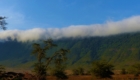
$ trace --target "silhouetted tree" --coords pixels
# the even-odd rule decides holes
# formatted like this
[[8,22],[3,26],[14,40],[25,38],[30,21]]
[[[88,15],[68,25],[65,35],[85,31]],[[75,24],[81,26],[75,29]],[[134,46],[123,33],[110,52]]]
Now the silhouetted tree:
[[106,63],[108,62],[102,61],[95,61],[97,62],[93,62],[92,65],[91,73],[97,77],[102,78],[111,78],[111,75],[115,74],[113,72],[113,70],[114,66],[110,64]]
[[48,67],[52,60],[53,61],[54,60],[55,61],[55,65],[58,67],[59,66],[61,66],[62,62],[64,62],[66,59],[66,53],[69,51],[65,49],[61,49],[57,51],[54,53],[52,53],[52,56],[45,55],[47,54],[46,50],[47,51],[53,47],[58,45],[54,44],[52,40],[51,39],[47,39],[49,40],[43,41],[44,42],[44,46],[39,45],[41,44],[35,43],[33,45],[33,49],[32,54],[36,55],[38,61],[39,62],[35,63],[34,67],[34,71],[36,74],[38,80],[45,80],[46,75],[46,71]]
[[6,17],[4,17],[0,16],[0,26],[3,30],[7,30],[6,29],[5,25],[7,24],[5,20]]
[[36,55],[37,58],[39,63],[41,63],[44,58],[45,60],[46,56],[46,51],[55,46],[58,46],[52,43],[54,42],[50,39],[46,40],[48,41],[44,41],[44,46],[39,45],[41,44],[35,43],[33,45],[33,49],[32,54]]
[[44,41],[44,46],[39,45],[41,44],[35,43],[33,45],[33,49],[32,54],[36,55],[38,61],[39,62],[35,63],[34,67],[34,71],[38,80],[45,80],[46,74],[46,70],[47,68],[44,62],[44,61],[46,58],[46,51],[50,49],[52,47],[57,45],[53,44],[53,41],[50,39],[46,40],[48,41]]

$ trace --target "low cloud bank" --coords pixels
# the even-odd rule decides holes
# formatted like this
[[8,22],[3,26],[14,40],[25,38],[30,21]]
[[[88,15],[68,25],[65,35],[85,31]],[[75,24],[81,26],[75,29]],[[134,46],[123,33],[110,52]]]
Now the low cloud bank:
[[50,38],[55,39],[66,38],[73,37],[71,38],[82,37],[87,37],[102,36],[106,36],[119,34],[124,33],[135,32],[140,31],[140,16],[132,16],[134,17],[129,17],[131,18],[124,19],[120,21],[112,22],[114,21],[109,21],[104,24],[100,24],[86,25],[73,25],[68,27],[60,28],[46,28],[48,29],[37,28],[26,30],[10,30],[2,31],[1,29],[0,34],[0,39],[3,40],[8,40],[9,38],[13,40],[15,40],[15,39],[19,41],[25,42],[26,41],[30,41],[42,39],[46,39]]

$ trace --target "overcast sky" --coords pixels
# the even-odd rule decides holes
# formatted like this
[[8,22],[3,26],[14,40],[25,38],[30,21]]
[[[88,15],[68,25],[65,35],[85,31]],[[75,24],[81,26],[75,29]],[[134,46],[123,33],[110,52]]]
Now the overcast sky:
[[[14,39],[24,40],[29,39],[29,40],[43,38],[48,38],[48,37],[52,38],[73,37],[77,37],[98,36],[105,36],[123,33],[128,32],[140,31],[140,4],[139,6],[140,0],[0,0],[0,16],[4,16],[8,17],[6,20],[8,24],[7,27],[9,28],[5,31],[0,30],[1,36],[0,34],[0,39],[5,39],[8,37],[10,37]],[[35,33],[37,37],[32,37]],[[29,35],[22,35],[26,33]]]

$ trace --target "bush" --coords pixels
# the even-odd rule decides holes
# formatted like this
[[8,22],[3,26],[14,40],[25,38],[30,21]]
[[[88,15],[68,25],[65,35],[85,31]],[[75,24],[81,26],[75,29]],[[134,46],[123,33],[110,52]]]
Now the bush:
[[5,71],[5,67],[1,65],[0,66],[0,75],[4,73]]
[[73,71],[73,75],[84,75],[84,69],[81,67],[80,67],[76,69],[71,70]]
[[140,73],[140,64],[134,64],[134,66],[133,64],[129,70],[129,73],[134,74],[136,76],[138,76]]
[[37,73],[35,74],[37,78],[37,79],[46,80],[46,66],[42,63],[36,63],[34,66],[34,71],[33,72]]
[[97,62],[93,62],[91,72],[94,76],[101,78],[113,78],[110,76],[114,74],[113,71],[114,66],[113,65],[106,63],[108,62],[102,61],[104,62],[100,61],[95,61]]
[[67,79],[68,78],[65,72],[63,71],[65,71],[65,67],[58,67],[60,68],[56,67],[53,71],[52,69],[52,75],[57,77],[59,79]]
[[121,71],[121,74],[127,74],[126,68],[125,70],[124,67]]

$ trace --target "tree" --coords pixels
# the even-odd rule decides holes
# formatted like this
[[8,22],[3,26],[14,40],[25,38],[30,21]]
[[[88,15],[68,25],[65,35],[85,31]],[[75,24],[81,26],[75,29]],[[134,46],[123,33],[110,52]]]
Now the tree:
[[41,44],[35,43],[33,45],[33,49],[32,54],[36,55],[38,62],[37,60],[37,64],[36,62],[34,66],[34,71],[38,80],[45,80],[46,74],[46,68],[47,70],[45,63],[44,64],[44,59],[46,59],[46,55],[44,54],[46,54],[46,50],[48,50],[54,46],[57,46],[54,44],[53,43],[51,39],[46,40],[48,41],[44,41],[44,46],[39,45]]
[[64,62],[65,62],[67,58],[66,57],[66,53],[70,51],[63,49],[61,49],[54,54],[57,54],[57,56],[54,56],[54,59],[55,67],[53,71],[53,75],[57,77],[57,79],[67,79],[68,78],[65,72],[65,66]]
[[5,25],[7,25],[6,20],[5,22],[6,17],[4,17],[0,16],[0,26],[3,30],[7,30],[6,29]]
[[44,45],[39,45],[41,44],[35,43],[33,45],[33,49],[32,54],[36,56],[37,60],[37,64],[36,62],[34,66],[34,71],[38,80],[45,80],[46,75],[46,71],[48,67],[52,60],[53,61],[54,59],[56,66],[57,67],[61,67],[62,61],[63,63],[65,59],[66,61],[66,53],[69,51],[65,49],[61,49],[55,52],[56,53],[52,53],[53,55],[52,56],[48,56],[47,53],[47,51],[53,47],[57,46],[56,43],[55,45],[51,39],[47,39],[49,40],[43,41],[44,43]]
[[97,62],[93,62],[92,65],[91,73],[97,77],[102,78],[111,78],[111,75],[115,74],[113,72],[113,70],[114,66],[110,64],[106,63],[108,62],[102,61],[95,61]]

